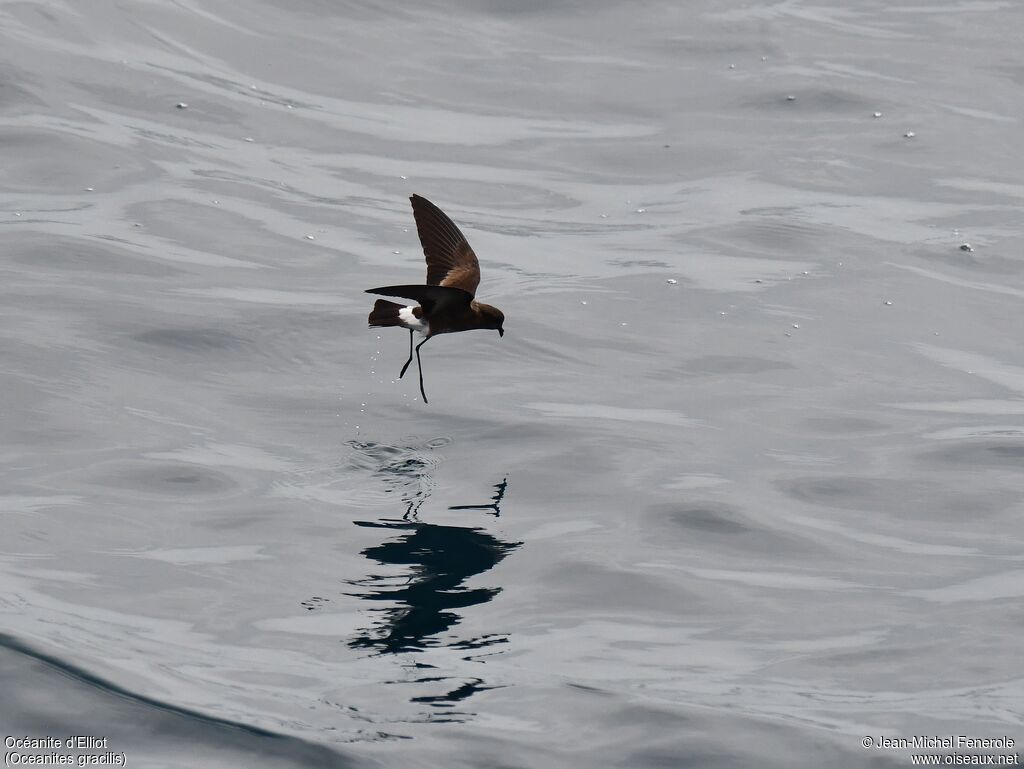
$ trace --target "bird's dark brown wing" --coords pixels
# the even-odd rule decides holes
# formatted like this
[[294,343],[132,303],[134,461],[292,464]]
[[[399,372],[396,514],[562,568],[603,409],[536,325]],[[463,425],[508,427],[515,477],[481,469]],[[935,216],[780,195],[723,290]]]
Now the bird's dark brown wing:
[[402,285],[382,287],[366,290],[366,293],[410,299],[416,301],[428,313],[432,313],[438,306],[456,308],[468,307],[473,298],[471,294],[459,288],[433,285]]
[[444,212],[428,200],[418,195],[411,195],[411,201],[419,238],[423,247],[427,266],[427,284],[458,288],[474,296],[480,280],[480,272],[477,257],[464,236],[458,228]]

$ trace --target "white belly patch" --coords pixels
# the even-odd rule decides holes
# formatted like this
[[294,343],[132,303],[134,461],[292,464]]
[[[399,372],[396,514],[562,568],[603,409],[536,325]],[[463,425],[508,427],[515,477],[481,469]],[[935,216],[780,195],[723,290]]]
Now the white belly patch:
[[429,323],[415,316],[413,312],[415,306],[409,306],[401,309],[398,313],[400,319],[405,327],[415,331],[425,336],[429,334]]

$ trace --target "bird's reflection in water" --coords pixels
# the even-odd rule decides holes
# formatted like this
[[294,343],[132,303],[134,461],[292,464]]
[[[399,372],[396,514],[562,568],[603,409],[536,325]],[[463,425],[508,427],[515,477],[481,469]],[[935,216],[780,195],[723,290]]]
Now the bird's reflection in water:
[[[354,522],[361,527],[380,530],[390,538],[361,552],[378,566],[392,567],[348,583],[360,589],[350,594],[382,606],[374,611],[378,618],[372,627],[360,631],[348,642],[350,647],[374,650],[377,654],[400,654],[422,652],[437,646],[470,652],[462,659],[480,661],[488,647],[508,643],[506,634],[490,633],[467,639],[452,638],[451,631],[462,619],[462,610],[491,600],[501,591],[500,587],[466,588],[466,581],[491,569],[522,543],[503,541],[479,526],[438,525],[419,520],[420,509],[434,485],[426,477],[434,464],[409,456],[386,454],[388,461],[375,472],[388,476],[394,491],[403,486],[404,515],[399,519]],[[435,667],[419,660],[413,664],[414,678],[403,683],[429,684],[436,682],[451,688],[437,695],[413,697],[411,701],[448,709],[479,691],[494,688],[479,678],[442,676]],[[507,477],[494,486],[495,492],[488,504],[449,506],[449,510],[469,511],[480,510],[498,518],[508,485]]]
[[[351,642],[351,646],[376,648],[387,653],[418,651],[441,643],[436,637],[458,623],[460,617],[456,610],[487,602],[500,592],[498,587],[468,589],[463,585],[469,578],[489,570],[519,543],[504,543],[481,529],[403,521],[355,522],[360,526],[384,529],[399,536],[381,544],[363,550],[362,554],[379,564],[409,567],[409,572],[399,580],[392,576],[372,575],[352,583],[368,589],[358,595],[366,600],[391,602],[399,605],[382,610],[384,619],[375,630],[362,633]],[[465,648],[478,648],[493,642],[486,639],[475,639]]]
[[500,505],[505,493],[507,486],[507,477],[495,486],[496,493],[492,498],[492,502],[488,504],[478,505],[457,505],[448,507],[449,510],[488,510],[496,517],[500,517]]

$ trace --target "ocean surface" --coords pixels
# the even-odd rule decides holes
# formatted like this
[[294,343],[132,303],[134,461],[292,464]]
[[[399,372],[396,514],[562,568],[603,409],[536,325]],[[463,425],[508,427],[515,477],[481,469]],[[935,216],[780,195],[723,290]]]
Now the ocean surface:
[[[1024,616],[1024,57],[1024,6],[1014,0],[699,2],[383,2],[227,0],[0,1],[0,721],[7,761],[61,750],[15,740],[95,738],[62,754],[142,767],[626,768],[907,767],[919,750],[881,745],[884,739],[956,735],[1024,740],[1020,639]],[[422,349],[427,405],[414,374],[396,378],[409,349],[404,330],[366,328],[370,286],[423,282],[424,264],[407,198],[413,192],[433,200],[459,224],[482,261],[481,299],[504,310],[506,335],[480,331],[436,338]]]

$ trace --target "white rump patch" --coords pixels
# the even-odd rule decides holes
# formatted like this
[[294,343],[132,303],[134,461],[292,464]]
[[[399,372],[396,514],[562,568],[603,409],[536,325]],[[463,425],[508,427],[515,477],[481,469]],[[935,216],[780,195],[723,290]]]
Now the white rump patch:
[[414,315],[414,306],[408,306],[399,310],[398,314],[400,319],[405,327],[418,332],[425,336],[429,333],[429,324],[423,320]]

